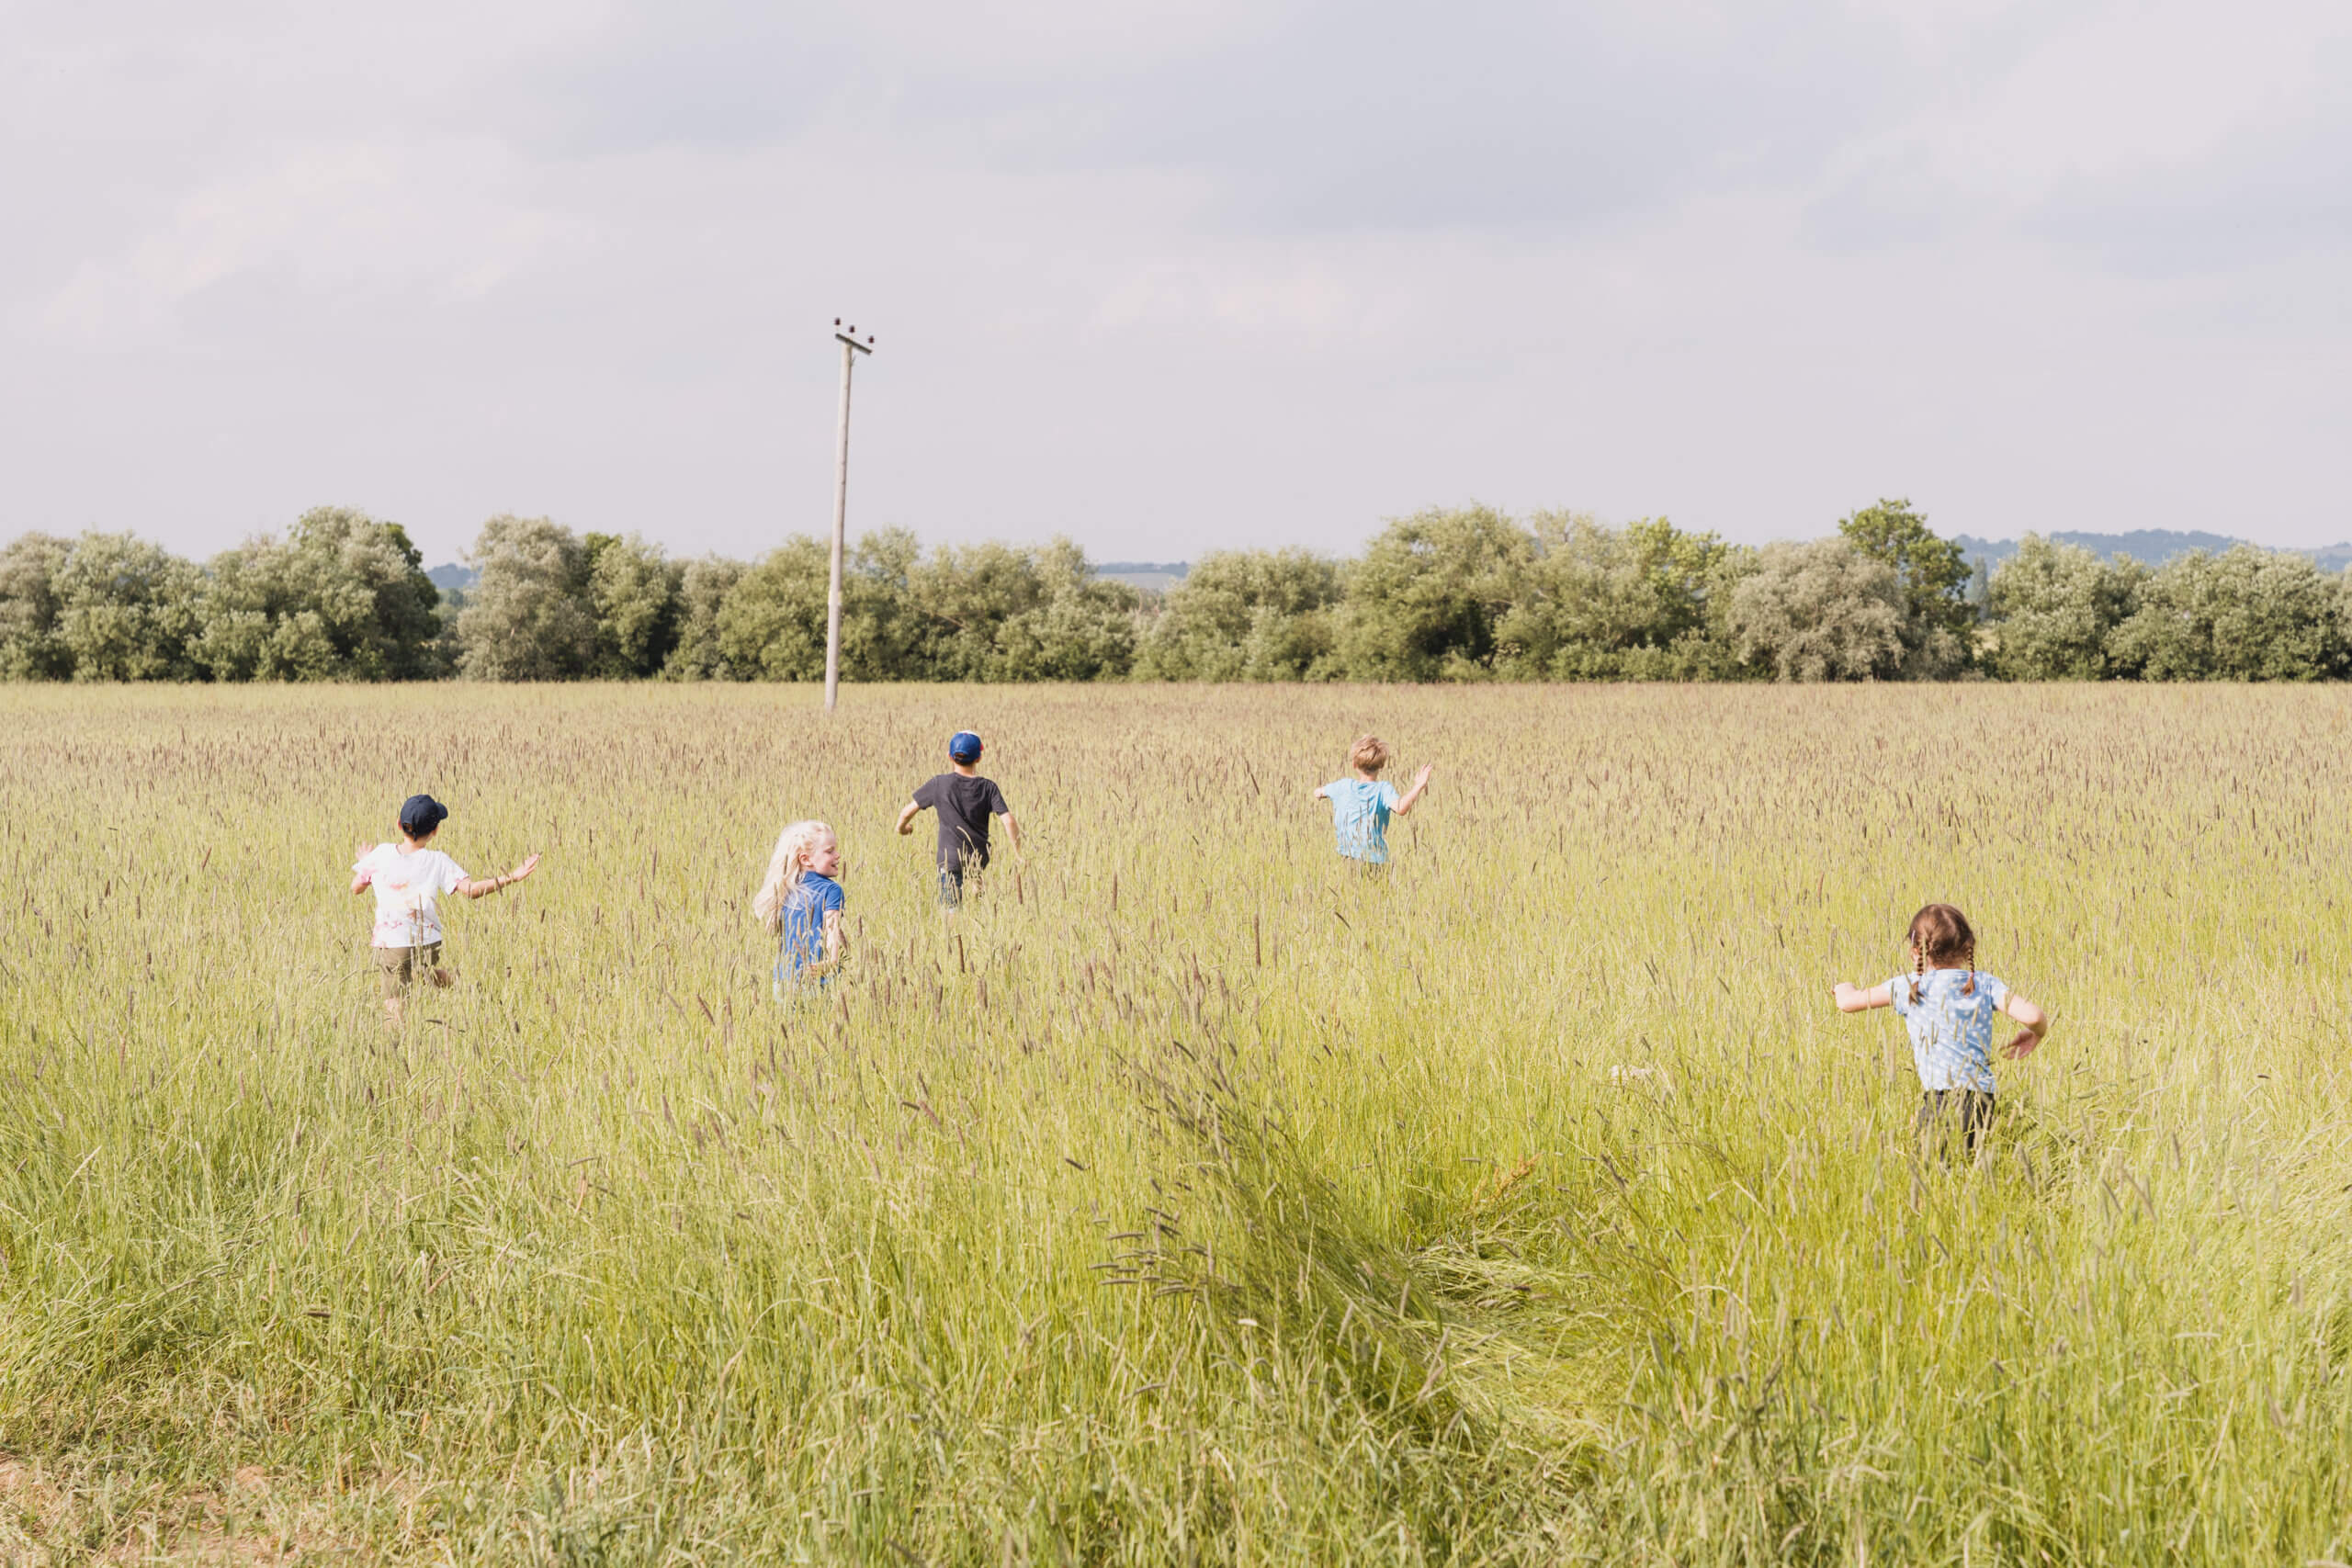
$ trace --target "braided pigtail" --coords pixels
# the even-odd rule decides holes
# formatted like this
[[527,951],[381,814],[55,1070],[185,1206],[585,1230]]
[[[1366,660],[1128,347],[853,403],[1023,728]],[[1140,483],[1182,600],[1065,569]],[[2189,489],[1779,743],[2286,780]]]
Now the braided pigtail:
[[1907,934],[1915,954],[1915,970],[1911,982],[1910,1001],[1916,1005],[1921,1002],[1925,973],[1932,961],[1941,967],[1956,956],[1962,960],[1968,970],[1962,994],[1974,996],[1974,935],[1964,916],[1954,906],[1933,903],[1921,908],[1914,917]]

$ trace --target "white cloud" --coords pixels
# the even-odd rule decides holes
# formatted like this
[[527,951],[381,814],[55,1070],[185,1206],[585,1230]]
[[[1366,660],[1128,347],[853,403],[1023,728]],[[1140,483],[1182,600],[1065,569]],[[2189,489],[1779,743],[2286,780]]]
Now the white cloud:
[[1164,559],[1214,545],[1292,540],[1345,548],[1387,514],[1464,498],[1657,513],[1749,538],[1813,531],[1879,492],[1908,492],[1949,528],[2214,526],[2302,543],[2352,533],[2334,502],[2346,332],[2345,20],[2320,6],[2251,5],[2217,19],[2177,0],[1759,7],[1691,0],[1436,11],[1389,4],[778,7],[712,4],[422,7],[378,17],[290,5],[41,12],[0,62],[0,197],[22,220],[0,259],[0,417],[13,436],[0,527],[133,526],[198,550],[332,499],[402,517],[438,558],[509,507],[741,553],[822,519],[830,490],[832,315],[850,311],[883,340],[860,385],[854,515],[942,539],[1071,533],[1104,553]]

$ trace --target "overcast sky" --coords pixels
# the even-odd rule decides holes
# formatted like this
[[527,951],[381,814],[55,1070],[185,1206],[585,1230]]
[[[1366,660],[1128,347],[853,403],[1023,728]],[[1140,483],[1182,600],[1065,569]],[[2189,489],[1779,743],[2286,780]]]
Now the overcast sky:
[[932,542],[1071,535],[1100,558],[1183,558],[1220,546],[1289,543],[1351,550],[1390,515],[1469,501],[1672,519],[1744,540],[1815,535],[1878,495],[1908,495],[1948,534],[2170,526],[2306,546],[2348,537],[2346,413],[2352,413],[2352,6],[2048,0],[1768,5],[1628,0],[1558,6],[1248,2],[766,5],[759,3],[0,4],[0,532],[127,528],[199,555],[332,502],[404,522],[434,562],[453,558],[501,510],[741,556],[830,523],[839,313],[879,339],[857,379],[851,528],[904,525]]

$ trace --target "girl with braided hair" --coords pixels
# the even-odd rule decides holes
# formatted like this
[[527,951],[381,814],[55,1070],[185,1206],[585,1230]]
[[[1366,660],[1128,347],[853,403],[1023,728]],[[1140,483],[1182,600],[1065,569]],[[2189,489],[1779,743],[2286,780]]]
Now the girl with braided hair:
[[1924,1094],[1917,1125],[1923,1134],[1941,1130],[1957,1120],[1971,1155],[1995,1108],[1995,1083],[1990,1065],[1995,1016],[2004,1013],[2021,1027],[1999,1054],[2013,1060],[2030,1055],[2049,1031],[2047,1012],[1974,965],[1974,933],[1961,910],[1940,902],[1921,908],[1911,921],[1906,939],[1912,960],[1910,972],[1867,989],[1841,980],[1832,989],[1840,1012],[1858,1012],[1892,1005],[1905,1022]]

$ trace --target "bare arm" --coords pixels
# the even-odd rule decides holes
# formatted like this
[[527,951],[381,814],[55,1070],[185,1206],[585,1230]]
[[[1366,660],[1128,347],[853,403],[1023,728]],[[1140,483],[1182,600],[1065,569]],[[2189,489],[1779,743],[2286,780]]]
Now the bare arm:
[[458,883],[453,891],[470,899],[477,899],[528,876],[539,863],[541,855],[535,852],[512,871],[496,877],[470,879]]
[[2046,1011],[2012,990],[2007,996],[2001,1010],[2021,1026],[2019,1032],[2002,1048],[2003,1056],[2017,1060],[2030,1055],[2047,1034],[2050,1021]]
[[1001,816],[1012,845],[1017,855],[1023,853],[1022,835],[1013,814],[1009,809]]
[[821,976],[837,971],[848,953],[842,910],[828,908],[822,918],[823,957],[820,960],[806,965],[803,973]]
[[902,808],[897,821],[896,829],[900,836],[911,834],[913,819],[924,807],[910,799]]
[[1411,785],[1399,800],[1392,814],[1400,817],[1408,813],[1426,790],[1433,770],[1431,764],[1424,764],[1417,773]]
[[[350,887],[351,894],[356,895],[367,891],[372,884],[372,872],[355,870]],[[355,863],[365,859],[374,848],[363,840],[356,846]]]
[[1833,988],[1833,998],[1840,1012],[1853,1013],[1890,1006],[1893,1000],[1889,987],[1883,984],[1865,989],[1850,982],[1839,981]]

